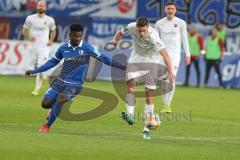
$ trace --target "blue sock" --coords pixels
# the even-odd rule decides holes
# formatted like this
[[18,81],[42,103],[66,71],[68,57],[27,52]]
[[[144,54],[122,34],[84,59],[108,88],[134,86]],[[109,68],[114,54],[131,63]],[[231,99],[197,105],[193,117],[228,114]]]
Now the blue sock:
[[51,110],[52,110],[49,118],[47,123],[45,123],[49,126],[47,127],[51,127],[51,126],[59,115],[62,109],[62,106],[64,106],[60,103],[56,103],[52,106]]

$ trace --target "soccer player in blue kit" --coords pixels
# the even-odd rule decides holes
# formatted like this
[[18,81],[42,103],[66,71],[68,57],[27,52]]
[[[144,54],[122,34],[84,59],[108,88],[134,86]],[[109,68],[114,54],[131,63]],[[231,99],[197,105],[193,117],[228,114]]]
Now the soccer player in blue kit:
[[64,60],[63,67],[60,74],[52,83],[48,90],[45,94],[41,104],[43,108],[47,109],[51,109],[50,116],[48,119],[47,123],[40,128],[39,132],[45,133],[49,131],[49,129],[59,115],[63,106],[63,104],[69,101],[79,94],[82,88],[82,85],[85,79],[88,69],[90,57],[96,58],[102,62],[113,67],[118,69],[125,70],[126,66],[122,65],[122,64],[115,61],[111,58],[105,54],[101,53],[91,45],[82,41],[83,31],[83,27],[79,24],[72,24],[70,27],[70,31],[69,35],[70,39],[69,43],[62,44],[58,49],[54,57],[50,59],[43,65],[39,67],[34,70],[27,70],[25,74],[27,76],[38,73],[46,71],[52,68],[58,64],[63,58]]

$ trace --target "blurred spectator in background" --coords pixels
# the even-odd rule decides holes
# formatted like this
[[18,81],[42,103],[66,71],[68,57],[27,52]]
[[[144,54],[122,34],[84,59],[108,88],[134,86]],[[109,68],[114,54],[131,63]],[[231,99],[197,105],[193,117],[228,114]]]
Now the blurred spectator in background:
[[195,26],[191,25],[193,26],[190,26],[188,35],[189,49],[190,47],[191,61],[191,62],[193,62],[186,66],[186,71],[185,86],[188,86],[189,77],[191,64],[193,63],[195,67],[197,78],[197,85],[195,86],[199,87],[200,85],[200,78],[199,61],[199,56],[200,52],[204,52],[204,43],[203,38],[196,30]]
[[35,0],[28,0],[26,4],[26,8],[31,11],[35,11],[37,5],[37,1]]
[[[36,67],[38,67],[44,64],[48,59],[50,52],[50,46],[51,46],[56,35],[56,27],[55,22],[53,18],[46,15],[45,13],[47,8],[46,5],[45,1],[39,1],[37,4],[37,14],[32,14],[27,17],[23,26],[23,34],[30,42],[31,49],[31,53],[33,57],[34,65]],[[36,84],[35,88],[32,93],[34,95],[38,95],[44,79],[48,79],[46,74],[38,73],[36,79]]]
[[225,30],[225,24],[222,22],[221,22],[216,25],[217,33],[217,37],[221,38],[224,44],[225,50],[227,48],[227,44],[226,40],[227,38],[227,34]]
[[220,86],[223,87],[222,76],[220,70],[220,64],[222,57],[223,59],[224,53],[224,44],[222,39],[217,36],[217,28],[213,28],[208,38],[206,46],[206,53],[205,57],[206,63],[206,72],[204,84],[207,85],[208,80],[211,68],[212,68],[213,65],[217,74]]
[[1,16],[0,21],[0,39],[8,39],[9,38],[10,28],[10,23],[9,23],[7,18],[2,18]]
[[37,0],[21,0],[20,5],[19,11],[24,12],[26,12],[30,14],[34,13],[36,9],[37,4]]

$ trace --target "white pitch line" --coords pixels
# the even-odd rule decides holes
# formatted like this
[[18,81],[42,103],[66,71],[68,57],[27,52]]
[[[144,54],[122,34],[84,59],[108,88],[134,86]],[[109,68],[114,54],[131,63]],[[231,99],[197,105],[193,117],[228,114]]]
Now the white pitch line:
[[[153,141],[154,139],[157,140],[157,139],[164,140],[185,140],[204,141],[225,141],[233,143],[232,142],[232,140],[240,140],[240,137],[193,137],[175,136],[162,136],[154,134],[153,137]],[[128,131],[124,132],[107,132],[96,130],[94,131],[99,134],[99,133],[104,135],[98,135],[97,137],[114,137],[118,138],[120,136],[118,135],[134,136],[138,137],[142,136],[141,134],[137,133],[129,133]],[[70,128],[56,127],[53,128],[60,129],[64,129],[65,131],[68,130],[72,132],[74,132],[77,134],[70,134],[72,133],[66,134],[50,132],[50,134],[46,134],[45,135],[54,136],[68,136],[66,137],[73,136],[81,136],[88,135],[88,133],[84,134],[81,134],[79,130],[75,130]],[[38,133],[38,130],[36,130],[36,132],[19,133],[11,132],[0,132],[0,135],[27,135],[25,134],[31,135],[35,135],[39,136],[40,135],[44,135],[44,134]],[[20,126],[25,126],[36,127],[36,125],[23,123],[6,123],[0,122],[0,126],[1,124],[5,125]],[[80,134],[78,135],[77,133],[79,132]],[[240,143],[236,143],[239,144],[240,144]],[[109,135],[110,134],[112,135]],[[105,135],[107,136],[104,136]]]
[[[240,138],[240,137],[192,137],[174,136],[167,136],[153,135],[152,137],[153,139],[151,140],[185,140],[200,141],[219,142],[226,142],[233,143],[233,139],[235,144],[240,144]],[[50,132],[49,134],[47,133],[48,134],[38,133],[37,131],[35,132],[22,133],[8,132],[0,132],[0,136],[9,135],[22,135],[41,136],[53,136],[66,137],[83,136],[87,136],[88,134],[89,133],[83,134],[66,134]],[[139,137],[143,136],[140,134],[135,133],[119,132],[110,132],[96,131],[96,133],[100,133],[104,135],[95,135],[95,137],[104,137],[109,138],[109,137],[122,139],[118,137],[120,136],[118,135],[128,135]],[[239,143],[236,143],[236,139],[238,141],[239,139]],[[61,128],[57,127],[55,127],[59,129]],[[67,130],[71,130],[73,129],[69,129]],[[78,130],[76,133],[79,132]],[[64,128],[65,130],[67,129],[65,128]],[[112,135],[107,135],[110,134]]]
[[234,122],[230,122],[218,119],[214,119],[213,121],[213,119],[209,119],[197,118],[193,118],[192,121],[193,123],[194,121],[207,122],[211,123],[224,124],[229,125],[240,126],[240,123]]

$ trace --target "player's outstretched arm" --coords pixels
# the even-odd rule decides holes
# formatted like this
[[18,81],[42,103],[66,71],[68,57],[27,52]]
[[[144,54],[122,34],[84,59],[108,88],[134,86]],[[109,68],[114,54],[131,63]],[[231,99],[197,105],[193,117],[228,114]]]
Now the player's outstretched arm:
[[50,58],[52,59],[49,59],[46,63],[39,67],[34,70],[27,70],[25,73],[26,76],[28,76],[32,74],[34,74],[46,71],[52,68],[57,65],[57,64],[61,61],[55,58]]
[[118,42],[122,39],[122,33],[119,31],[118,31],[110,42],[112,45],[116,46]]
[[29,29],[23,28],[22,31],[23,34],[26,39],[33,42],[36,40],[35,38],[30,36],[29,31]]
[[55,37],[56,37],[56,29],[55,31],[51,31],[50,34],[49,42],[46,44],[49,46],[51,46],[53,42]]
[[123,70],[126,70],[126,66],[123,65],[117,61],[113,59],[109,56],[106,54],[99,52],[97,49],[90,45],[88,45],[89,49],[88,47],[89,50],[88,51],[91,56],[97,59],[103,63],[107,65],[109,65],[115,68]]
[[33,70],[28,70],[25,72],[25,76],[31,76],[29,75],[33,74]]
[[99,57],[96,58],[98,59],[102,62],[107,65],[109,65],[115,68],[120,69],[125,71],[126,70],[126,66],[125,66],[118,62],[113,59],[107,55],[103,53],[101,53]]
[[171,83],[174,83],[175,81],[175,75],[173,73],[173,68],[170,58],[166,49],[164,48],[160,50],[160,54],[162,55],[165,65],[166,64],[168,71],[168,78]]
[[186,56],[185,57],[185,64],[188,65],[191,63],[190,52],[187,33],[187,28],[185,22],[184,22],[182,26],[180,28],[181,36],[181,40],[183,44],[183,47],[185,51]]

